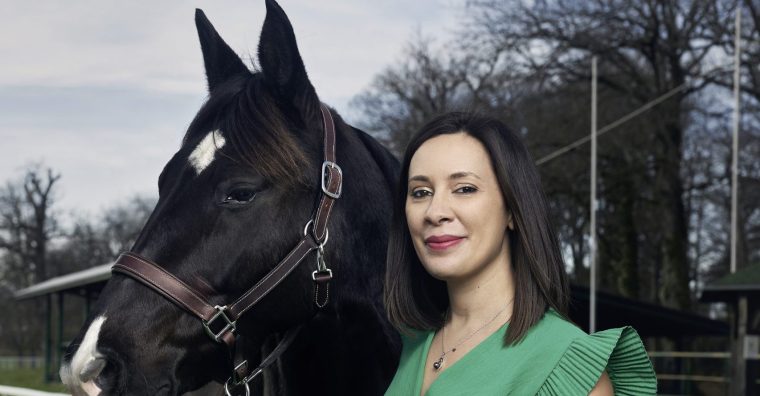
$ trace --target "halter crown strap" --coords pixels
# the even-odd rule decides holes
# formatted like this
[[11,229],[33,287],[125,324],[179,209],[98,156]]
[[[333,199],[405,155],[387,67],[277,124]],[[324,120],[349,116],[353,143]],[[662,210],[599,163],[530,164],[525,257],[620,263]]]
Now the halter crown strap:
[[324,134],[324,161],[321,168],[320,182],[323,194],[315,217],[314,230],[314,238],[321,244],[327,236],[327,224],[333,204],[339,198],[342,193],[342,169],[336,164],[335,145],[336,140],[334,122],[331,114],[329,110],[325,105],[321,104],[320,108],[322,115]]

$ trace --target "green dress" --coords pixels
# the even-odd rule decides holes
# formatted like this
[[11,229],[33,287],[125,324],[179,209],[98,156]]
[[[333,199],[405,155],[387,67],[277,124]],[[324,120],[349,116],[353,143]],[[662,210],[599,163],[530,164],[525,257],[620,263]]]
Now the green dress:
[[[589,335],[575,325],[567,321],[554,311],[550,309],[544,316],[526,335],[522,342],[505,348],[502,340],[508,325],[503,326],[442,372],[430,386],[425,396],[478,395],[553,395],[560,396],[587,395],[597,382],[603,371],[607,370],[615,391],[615,395],[656,395],[656,378],[649,358],[637,333],[630,327],[610,329]],[[418,332],[409,337],[403,337],[403,348],[398,369],[392,382],[385,394],[395,396],[419,396],[421,390],[424,370],[433,370],[425,365],[434,332]]]

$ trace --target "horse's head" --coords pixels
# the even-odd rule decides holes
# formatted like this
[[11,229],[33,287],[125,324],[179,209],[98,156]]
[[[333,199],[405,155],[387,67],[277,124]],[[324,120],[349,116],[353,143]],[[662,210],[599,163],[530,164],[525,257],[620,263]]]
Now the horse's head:
[[[293,30],[284,12],[273,0],[269,0],[258,51],[260,70],[252,72],[220,37],[200,9],[195,16],[210,90],[208,100],[193,120],[177,153],[168,161],[158,181],[160,200],[131,251],[156,263],[194,289],[202,292],[213,305],[232,302],[269,272],[301,239],[306,222],[313,217],[320,196],[323,132],[320,103],[307,75],[297,48]],[[60,376],[75,394],[176,395],[195,389],[211,381],[223,382],[230,376],[231,364],[226,345],[211,340],[197,318],[133,278],[116,272],[106,285],[88,322],[68,349]],[[310,320],[316,312],[312,279],[315,260],[309,259],[237,322],[238,332],[245,335],[247,345],[260,345],[266,337]],[[378,176],[370,166],[353,173],[357,180],[343,187],[359,198],[375,204],[379,209],[365,211],[365,226],[374,225],[376,251],[384,248],[386,215],[387,185],[368,192],[358,186]],[[357,243],[355,234],[339,238],[348,217],[344,209],[336,209],[331,217],[330,240],[326,248],[328,261],[337,266],[347,245]],[[380,286],[366,277],[362,286],[368,299],[377,299]],[[338,148],[359,140],[344,135],[348,127],[338,119]],[[361,263],[344,273],[346,277],[358,274]],[[349,160],[350,153],[337,157]]]

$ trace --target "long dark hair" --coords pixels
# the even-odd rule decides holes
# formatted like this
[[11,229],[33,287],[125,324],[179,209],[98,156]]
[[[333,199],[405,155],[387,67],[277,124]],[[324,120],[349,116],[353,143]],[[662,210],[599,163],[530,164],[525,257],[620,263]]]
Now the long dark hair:
[[408,144],[403,160],[398,187],[393,201],[394,211],[389,238],[384,300],[390,321],[402,332],[412,329],[431,331],[443,327],[449,303],[445,282],[434,278],[425,271],[413,247],[405,214],[409,165],[413,155],[424,142],[435,136],[464,132],[480,141],[488,153],[506,205],[513,215],[514,228],[508,234],[515,285],[514,309],[505,338],[506,345],[518,343],[530,328],[538,322],[550,306],[566,317],[569,294],[568,282],[557,238],[549,217],[547,203],[536,166],[520,138],[497,119],[461,112],[452,112],[437,117],[421,128]]

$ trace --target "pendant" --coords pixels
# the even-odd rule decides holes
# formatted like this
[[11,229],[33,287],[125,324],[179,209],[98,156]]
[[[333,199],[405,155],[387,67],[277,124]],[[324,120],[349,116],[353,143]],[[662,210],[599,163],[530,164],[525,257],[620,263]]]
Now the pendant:
[[438,360],[433,363],[433,367],[435,371],[439,371],[442,366],[444,358],[442,355]]

